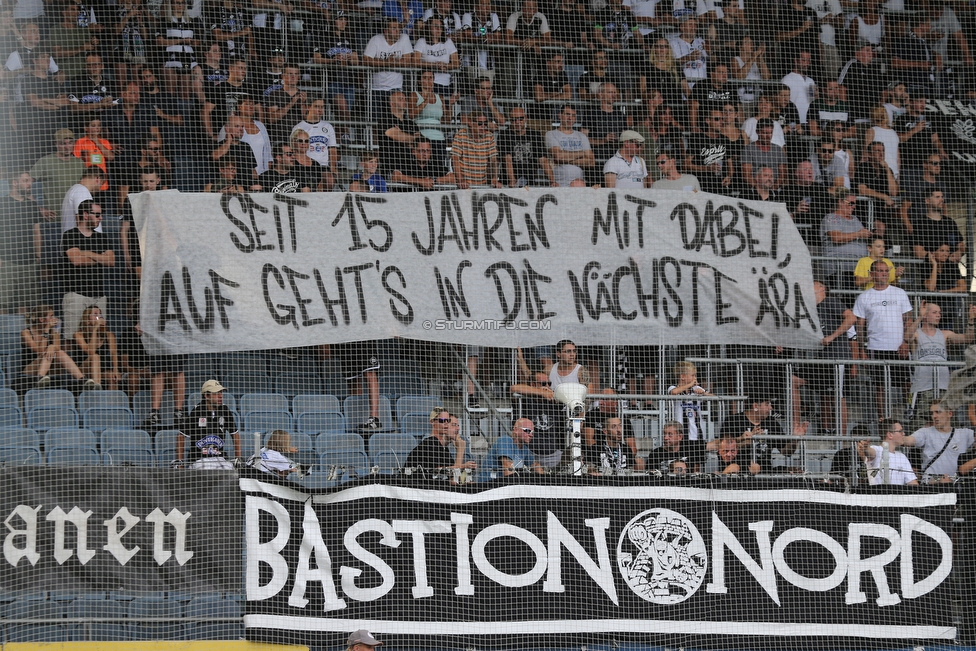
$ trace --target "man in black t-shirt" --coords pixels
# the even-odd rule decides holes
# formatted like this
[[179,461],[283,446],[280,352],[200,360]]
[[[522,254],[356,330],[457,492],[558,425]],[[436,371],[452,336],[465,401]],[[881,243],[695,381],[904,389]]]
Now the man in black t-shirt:
[[0,241],[0,308],[12,313],[18,308],[29,308],[38,303],[38,267],[41,235],[40,224],[42,220],[39,206],[31,196],[32,178],[27,170],[15,173],[10,179],[8,196],[0,198],[0,230],[4,234]]
[[107,235],[94,230],[102,220],[102,208],[91,200],[81,201],[78,209],[77,226],[62,234],[61,247],[63,258],[63,307],[64,339],[69,340],[78,328],[81,315],[86,307],[97,304],[103,315],[107,313],[107,298],[104,289],[103,270],[115,265],[115,256]]
[[965,243],[956,223],[945,214],[945,196],[940,188],[932,188],[924,200],[924,207],[914,214],[912,221],[913,233],[910,239],[915,257],[925,259],[929,253],[935,253],[942,244],[949,244],[953,257],[953,261],[957,261],[965,249]]
[[245,82],[247,74],[247,61],[239,58],[232,61],[228,69],[228,79],[220,83],[205,87],[206,99],[202,113],[202,119],[204,130],[211,139],[215,139],[220,129],[225,123],[230,115],[235,113],[242,97],[248,95],[249,89]]
[[898,133],[901,140],[899,147],[899,152],[901,163],[900,169],[902,176],[909,169],[920,172],[924,162],[928,156],[935,154],[947,159],[938,135],[933,124],[925,117],[926,95],[918,90],[913,89],[906,113],[895,118],[893,128]]
[[698,473],[703,469],[705,461],[705,449],[703,440],[691,441],[685,438],[683,424],[677,421],[667,421],[663,428],[663,445],[650,452],[645,466],[648,471],[658,471],[665,474],[673,473],[676,468],[675,464],[684,464],[684,470],[688,473]]
[[545,65],[536,76],[533,85],[533,94],[537,104],[531,119],[549,122],[555,120],[559,107],[554,105],[546,106],[543,102],[556,100],[563,101],[572,100],[572,87],[568,76],[564,69],[564,58],[562,54],[556,53],[546,60]]
[[441,174],[442,170],[438,169],[430,163],[432,152],[432,144],[428,139],[421,137],[414,142],[411,152],[412,156],[394,169],[391,179],[394,183],[408,184],[412,186],[410,190],[424,189],[428,190],[433,189],[435,183],[454,183],[453,173]]
[[713,110],[708,113],[704,133],[694,134],[690,139],[684,168],[698,178],[703,191],[721,194],[729,193],[733,188],[732,184],[735,170],[733,144],[720,130],[724,117],[721,110]]
[[738,105],[738,99],[735,89],[727,84],[728,76],[728,66],[724,63],[714,63],[708,66],[708,81],[696,84],[690,96],[689,111],[690,124],[693,132],[700,132],[704,130],[702,123],[704,120],[699,118],[708,115],[714,110],[722,111],[726,104]]
[[180,436],[176,437],[176,459],[173,463],[174,467],[184,467],[184,438],[190,438],[189,454],[193,469],[233,469],[233,465],[226,459],[239,457],[242,453],[240,437],[233,413],[223,403],[223,395],[224,387],[215,380],[207,380],[201,388],[202,401],[177,424]]
[[514,107],[509,114],[510,129],[498,133],[498,148],[502,163],[502,177],[509,187],[521,187],[534,185],[540,167],[544,172],[551,186],[557,186],[548,157],[548,152],[542,134],[527,129],[525,110],[521,107]]
[[290,146],[279,143],[273,146],[274,166],[260,175],[258,179],[265,192],[285,193],[311,192],[311,188],[307,185],[303,185],[301,180],[294,172],[294,157]]
[[[422,468],[424,472],[416,473],[418,477],[429,478],[428,474],[436,469],[450,468],[469,469],[474,470],[478,465],[472,461],[464,462],[465,441],[459,434],[459,430],[451,427],[451,414],[445,409],[441,407],[436,407],[430,412],[431,435],[422,440],[408,456],[405,464],[406,468]],[[453,455],[449,447],[453,443],[456,451]]]

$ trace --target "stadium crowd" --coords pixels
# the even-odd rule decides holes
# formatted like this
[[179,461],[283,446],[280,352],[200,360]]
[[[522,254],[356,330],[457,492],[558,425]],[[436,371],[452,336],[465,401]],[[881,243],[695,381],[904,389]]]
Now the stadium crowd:
[[[785,203],[812,254],[824,256],[816,266],[825,358],[946,359],[936,348],[972,342],[974,314],[960,297],[969,290],[958,265],[967,248],[961,229],[964,193],[944,172],[950,157],[925,109],[930,99],[976,100],[971,48],[976,16],[969,2],[922,0],[907,8],[899,2],[692,0],[495,1],[422,0],[123,0],[63,1],[19,0],[0,9],[2,171],[8,192],[0,201],[0,309],[29,317],[23,336],[23,373],[40,387],[50,386],[56,372],[71,376],[81,389],[122,388],[134,393],[147,380],[153,391],[152,431],[164,386],[184,395],[178,360],[149,358],[139,351],[137,307],[141,255],[128,194],[170,188],[188,192],[389,192],[456,188],[550,186],[673,189]],[[919,414],[918,394],[944,388],[942,376],[929,381],[895,374],[904,401]],[[376,380],[369,353],[344,351],[371,398]],[[553,368],[552,359],[524,372],[519,392],[541,392]],[[812,367],[776,390],[779,396],[825,378],[823,367]],[[941,292],[916,314],[901,288]],[[695,392],[694,370],[675,373],[677,393]],[[741,416],[757,422],[770,403],[760,400]],[[600,391],[598,354],[590,357],[593,391]],[[518,449],[532,437],[526,424],[509,443]],[[639,372],[644,391],[667,381]],[[676,419],[676,425],[698,441],[697,425]],[[715,440],[713,448],[725,460],[734,445]],[[609,446],[623,440],[615,425],[605,429]],[[380,428],[373,408],[364,429]],[[907,260],[896,265],[886,255],[894,249]],[[797,435],[807,431],[798,417],[790,424]]]

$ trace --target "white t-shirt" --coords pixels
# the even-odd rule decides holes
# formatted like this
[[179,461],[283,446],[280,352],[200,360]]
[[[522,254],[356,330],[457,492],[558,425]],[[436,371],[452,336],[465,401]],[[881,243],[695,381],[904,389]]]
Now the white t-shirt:
[[[69,188],[62,202],[62,232],[65,232],[77,226],[77,211],[78,207],[82,201],[93,199],[91,192],[82,184],[78,183]],[[101,226],[96,229],[100,231]]]
[[266,448],[261,448],[261,464],[259,467],[262,471],[270,473],[280,471],[285,471],[290,470],[296,467],[294,463],[288,458],[278,451]]
[[947,54],[949,36],[962,31],[962,26],[952,8],[947,6],[943,10],[942,14],[935,20],[931,21],[932,38],[928,42],[931,49],[945,58]]
[[[888,466],[890,470],[890,478],[889,485],[904,485],[918,480],[906,455],[896,450],[888,453]],[[875,457],[866,461],[868,479],[871,485],[880,485],[884,483],[884,474],[881,468],[883,449],[879,444],[870,446],[875,452]]]
[[707,55],[705,52],[705,42],[703,38],[697,36],[690,44],[679,37],[675,37],[670,42],[674,59],[679,59],[687,56],[693,52],[698,51],[702,52],[704,56],[700,59],[690,60],[686,61],[683,65],[683,74],[692,86],[696,82],[707,78]]
[[[5,69],[12,71],[22,70],[24,66],[19,48],[11,52],[5,63]],[[48,74],[56,74],[59,69],[53,56],[49,56]]]
[[867,338],[866,349],[878,351],[893,351],[898,349],[904,340],[903,314],[911,312],[913,307],[905,291],[897,287],[889,285],[885,290],[878,290],[874,288],[865,291],[859,295],[854,305],[853,312],[856,317],[865,319]]
[[782,78],[782,83],[791,88],[790,100],[796,107],[802,124],[807,124],[807,114],[810,106],[815,97],[816,83],[811,77],[802,75],[798,73],[792,72]]
[[[758,142],[757,128],[758,118],[754,117],[750,117],[743,122],[742,129],[743,133],[749,138],[750,142]],[[782,126],[779,122],[774,120],[773,123],[774,131],[771,139],[771,143],[780,147],[785,147],[785,135]]]
[[[629,8],[634,16],[641,17],[656,18],[656,7],[662,0],[623,0],[622,5]],[[643,35],[645,35],[655,32],[654,28],[646,24],[642,24],[638,31]]]
[[295,126],[294,130],[299,129],[308,133],[310,140],[307,155],[321,165],[325,167],[329,167],[330,157],[330,148],[337,148],[337,143],[336,134],[333,126],[329,123],[325,121],[321,121],[313,125],[306,121],[302,121]]
[[639,189],[644,187],[644,181],[648,175],[646,163],[643,158],[637,156],[633,156],[629,164],[618,152],[606,162],[603,168],[603,174],[611,173],[616,175],[616,180],[615,187],[622,189]]
[[[840,15],[843,11],[840,0],[807,0],[805,7],[813,9],[821,20],[828,15]],[[833,25],[826,23],[821,23],[820,28],[820,39],[823,44],[830,46],[836,46],[836,31]]]
[[258,129],[257,133],[251,134],[245,130],[242,134],[240,141],[248,144],[252,150],[256,163],[255,170],[259,175],[268,170],[273,161],[272,147],[270,137],[264,124],[256,120],[254,122]]
[[[462,19],[462,28],[465,30],[471,30],[470,35],[474,38],[486,37],[497,32],[501,29],[501,23],[498,15],[494,13],[490,13],[486,21],[483,22],[476,19],[474,13],[465,13]],[[479,68],[490,69],[494,67],[494,63],[491,52],[487,50],[478,50],[475,54],[475,58],[474,65]],[[469,49],[468,53],[463,56],[463,65],[466,67],[473,65]]]
[[[449,64],[451,55],[457,53],[458,51],[452,39],[448,38],[443,42],[436,44],[429,44],[424,38],[420,38],[413,49],[421,54],[421,61],[430,62],[435,62]],[[451,81],[451,74],[444,72],[434,72],[434,84],[446,87],[450,85]]]
[[662,178],[654,182],[652,186],[653,189],[664,190],[695,191],[701,191],[699,180],[693,175],[689,174],[681,174],[677,180],[671,180],[666,178]]
[[[567,134],[557,128],[546,133],[545,142],[547,149],[558,147],[563,151],[577,152],[590,150],[591,146],[586,135],[579,131],[575,130]],[[567,187],[574,179],[584,179],[584,172],[579,166],[571,164],[553,164],[554,178],[559,186]]]
[[[924,475],[940,475],[953,476],[958,473],[958,457],[971,448],[974,442],[974,433],[972,429],[966,428],[955,428],[947,432],[940,432],[932,426],[915,431],[912,436],[915,441],[916,446],[922,449],[923,468],[926,468]],[[952,440],[946,447],[946,442],[949,438],[950,434],[954,435]],[[945,446],[944,452],[940,453]]]
[[[546,16],[540,12],[537,12],[531,19],[530,23],[536,23],[538,20],[538,32],[540,36],[549,33],[550,29]],[[507,21],[506,27],[508,31],[516,32],[522,15],[522,11],[518,11],[511,14]]]
[[[371,38],[364,50],[364,57],[383,60],[392,59],[400,59],[412,53],[413,49],[409,37],[404,33],[394,45],[389,44],[383,34],[378,34]],[[372,89],[382,91],[388,91],[402,88],[403,82],[403,76],[401,72],[379,69],[373,73]]]

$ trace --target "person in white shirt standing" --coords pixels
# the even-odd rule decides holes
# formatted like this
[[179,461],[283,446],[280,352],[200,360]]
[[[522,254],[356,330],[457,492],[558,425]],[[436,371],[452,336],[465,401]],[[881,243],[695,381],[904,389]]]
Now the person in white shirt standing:
[[679,35],[670,40],[673,55],[676,62],[682,69],[690,90],[696,82],[707,79],[707,61],[708,57],[706,41],[697,34],[698,22],[694,17],[688,17],[679,25]]
[[331,191],[336,181],[336,176],[333,170],[338,158],[337,140],[334,128],[331,124],[323,119],[325,110],[325,101],[320,98],[316,98],[311,101],[306,113],[306,119],[298,123],[291,131],[300,130],[306,132],[309,136],[309,142],[307,156],[322,166],[322,191]]
[[603,169],[605,187],[612,188],[624,188],[629,189],[650,187],[651,179],[644,159],[639,154],[645,139],[638,133],[632,130],[622,131],[619,139],[620,145],[617,153],[606,162]]
[[[889,284],[889,267],[882,259],[872,263],[870,274],[874,286],[857,297],[853,310],[856,320],[858,340],[867,351],[867,355],[873,360],[907,360],[909,355],[909,335],[912,323],[911,317],[913,308],[905,291]],[[904,387],[908,378],[907,366],[891,366],[890,384],[896,394],[892,398],[901,405],[904,400]],[[881,395],[886,384],[883,366],[869,366],[868,371],[873,375],[878,394],[879,412],[884,412]]]
[[813,61],[811,53],[804,50],[797,53],[794,61],[792,71],[781,79],[782,83],[790,88],[790,100],[797,109],[802,124],[806,124],[808,120],[807,115],[810,106],[816,95],[816,82],[807,73]]
[[[383,32],[372,37],[364,49],[362,62],[367,66],[377,68],[389,68],[408,67],[414,65],[413,48],[409,37],[403,29],[401,23],[395,18],[388,18]],[[370,87],[373,92],[374,119],[380,117],[388,110],[389,102],[388,98],[392,91],[403,89],[403,73],[395,70],[382,70],[373,73]]]
[[[880,436],[880,445],[870,445],[868,440],[863,440],[858,443],[858,452],[866,464],[868,472],[868,480],[871,485],[918,485],[917,478],[906,455],[896,449],[905,442],[905,431],[900,421],[891,419],[886,421]],[[883,446],[886,442],[888,446],[887,454]]]

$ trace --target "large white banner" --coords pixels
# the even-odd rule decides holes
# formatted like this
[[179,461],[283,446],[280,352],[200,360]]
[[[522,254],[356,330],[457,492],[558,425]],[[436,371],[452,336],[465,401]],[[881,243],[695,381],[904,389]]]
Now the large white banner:
[[506,346],[540,346],[568,336],[580,344],[658,344],[731,343],[816,348],[821,338],[816,312],[809,255],[783,204],[746,201],[704,193],[567,189],[369,195],[332,193],[227,195],[156,192],[131,196],[143,250],[141,321],[147,350],[159,354],[278,348],[399,336],[445,342]]

